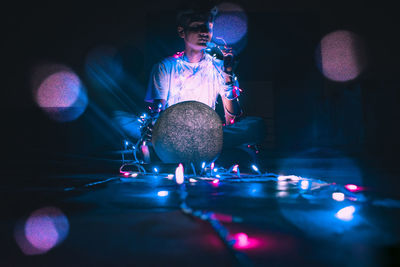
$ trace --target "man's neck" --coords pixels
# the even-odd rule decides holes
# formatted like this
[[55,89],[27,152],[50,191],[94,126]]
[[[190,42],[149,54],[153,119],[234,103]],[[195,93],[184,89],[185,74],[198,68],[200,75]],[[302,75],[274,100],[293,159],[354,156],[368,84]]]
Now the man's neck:
[[204,55],[204,50],[195,50],[190,48],[186,48],[185,50],[185,54],[187,61],[191,63],[195,63],[199,62],[203,59]]

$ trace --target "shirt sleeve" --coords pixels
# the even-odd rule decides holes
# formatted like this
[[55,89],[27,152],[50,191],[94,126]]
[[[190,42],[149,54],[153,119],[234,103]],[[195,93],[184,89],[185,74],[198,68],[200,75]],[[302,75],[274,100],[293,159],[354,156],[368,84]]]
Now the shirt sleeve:
[[160,99],[167,100],[168,96],[169,88],[169,76],[171,75],[168,75],[167,65],[165,61],[163,61],[153,66],[149,81],[149,82],[145,99],[146,102],[152,102],[156,99]]

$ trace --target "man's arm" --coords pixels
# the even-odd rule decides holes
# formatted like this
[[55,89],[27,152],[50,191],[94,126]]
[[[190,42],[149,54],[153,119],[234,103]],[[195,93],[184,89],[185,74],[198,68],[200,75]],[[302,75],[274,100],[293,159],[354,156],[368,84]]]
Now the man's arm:
[[[238,118],[243,114],[243,112],[237,97],[233,99],[228,99],[228,98],[224,96],[220,97],[222,98],[224,109],[226,125],[228,125],[233,124],[236,120]],[[232,75],[231,75],[224,73],[225,83],[228,84],[232,83]]]

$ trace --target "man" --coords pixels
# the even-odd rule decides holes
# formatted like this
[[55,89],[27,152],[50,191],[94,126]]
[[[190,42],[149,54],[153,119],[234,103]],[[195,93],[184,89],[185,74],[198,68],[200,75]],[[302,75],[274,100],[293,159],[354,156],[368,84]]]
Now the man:
[[[222,61],[205,52],[206,48],[212,37],[213,21],[216,14],[216,9],[210,10],[188,10],[179,14],[177,18],[177,28],[179,37],[183,39],[185,46],[184,52],[178,52],[173,56],[166,58],[154,66],[151,75],[145,101],[150,103],[149,108],[153,116],[172,105],[180,102],[192,100],[204,103],[214,109],[219,94],[223,103],[225,118],[225,125],[223,129],[223,152],[236,147],[247,150],[249,145],[254,145],[264,140],[265,126],[261,118],[243,116],[243,112],[238,100],[240,92],[238,81],[232,71],[233,67],[232,63],[233,53],[228,49],[221,51],[224,57]],[[141,134],[138,131],[140,124],[135,116],[126,116],[124,112],[118,111],[115,117],[116,121],[127,134],[135,139],[143,140],[139,145],[144,161],[148,163],[151,159],[147,145],[142,144],[150,144],[152,123],[147,119],[145,127],[141,126]],[[254,161],[255,155],[251,153]],[[232,155],[229,150],[227,154]]]
[[[145,100],[152,103],[151,108],[156,110],[159,106],[163,109],[180,102],[184,101],[193,100],[201,102],[215,109],[215,105],[218,95],[221,95],[225,112],[226,125],[233,124],[235,120],[243,114],[237,98],[239,94],[238,83],[234,80],[234,76],[231,71],[232,66],[226,64],[227,61],[219,60],[204,52],[208,44],[211,40],[212,36],[213,20],[215,13],[208,11],[197,11],[189,10],[178,15],[178,31],[179,37],[183,39],[185,44],[185,50],[171,57],[165,59],[154,66],[150,80],[147,94]],[[223,51],[225,58],[233,56],[232,53]]]
[[233,55],[230,49],[221,51],[224,57],[222,61],[205,52],[208,43],[212,40],[213,21],[216,15],[216,7],[212,10],[188,10],[179,14],[177,18],[177,29],[179,37],[183,39],[185,46],[185,50],[167,58],[154,66],[151,75],[145,101],[150,102],[150,109],[154,111],[161,111],[174,104],[184,101],[194,100],[206,104],[214,109],[219,94],[223,103],[225,117],[224,138],[224,149],[241,146],[246,148],[250,145],[258,144],[264,139],[265,126],[261,118],[249,117],[243,118],[243,112],[238,100],[240,92],[236,76],[232,72],[233,66],[232,61]]

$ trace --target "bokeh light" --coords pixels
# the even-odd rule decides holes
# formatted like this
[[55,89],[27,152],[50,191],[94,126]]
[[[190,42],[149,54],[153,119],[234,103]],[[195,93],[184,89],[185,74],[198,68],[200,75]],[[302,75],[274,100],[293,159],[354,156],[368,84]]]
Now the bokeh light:
[[332,193],[332,199],[334,199],[336,201],[341,202],[345,200],[345,195],[343,193],[339,192],[336,192]]
[[175,179],[177,184],[182,184],[184,181],[184,169],[182,164],[178,164],[180,165],[176,168],[175,175]]
[[24,254],[31,255],[43,254],[50,250],[65,240],[69,232],[69,223],[67,218],[60,209],[53,207],[46,207],[37,210],[32,213],[26,221],[25,223],[17,224],[15,231],[15,237],[18,244]]
[[351,205],[341,209],[335,214],[336,215],[334,216],[343,221],[349,221],[353,219],[354,217],[353,215],[355,211],[356,210],[354,206]]
[[342,30],[338,30],[327,35],[322,39],[318,47],[316,55],[316,60],[321,71],[325,77],[333,81],[344,82],[353,80],[359,76],[365,69],[367,65],[366,47],[364,41],[356,34],[350,31]]
[[54,64],[55,65],[43,65],[35,68],[32,77],[33,92],[34,98],[39,107],[51,118],[57,121],[62,122],[71,121],[77,119],[86,109],[88,102],[86,91],[78,76],[70,69],[66,66]]
[[169,195],[169,191],[168,191],[162,190],[164,191],[160,191],[156,194],[160,197],[165,197]]
[[261,242],[257,239],[255,238],[251,238],[245,233],[238,233],[233,236],[234,240],[235,238],[235,244],[232,246],[236,249],[241,250],[251,249],[259,247]]
[[218,5],[218,13],[216,17],[214,22],[213,33],[213,41],[219,45],[224,45],[223,41],[218,38],[223,38],[228,45],[233,45],[237,43],[246,35],[247,31],[247,16],[243,9],[239,5],[232,3],[225,2]]

